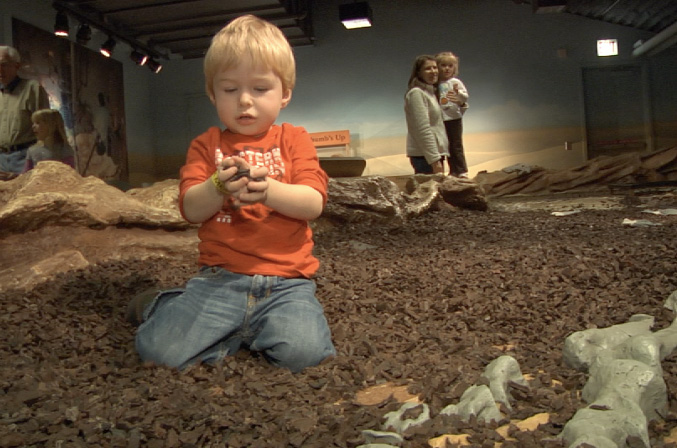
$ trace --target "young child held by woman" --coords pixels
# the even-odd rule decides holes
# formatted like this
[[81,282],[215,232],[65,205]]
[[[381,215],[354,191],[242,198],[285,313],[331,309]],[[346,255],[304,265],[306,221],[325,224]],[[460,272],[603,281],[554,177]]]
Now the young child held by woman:
[[335,351],[323,309],[315,296],[316,286],[312,278],[320,264],[312,254],[313,240],[308,221],[319,217],[327,200],[328,178],[321,168],[310,136],[304,129],[287,124],[274,125],[280,111],[290,102],[296,77],[293,53],[281,30],[265,21],[249,15],[235,19],[215,36],[204,60],[206,90],[225,129],[212,127],[192,141],[180,173],[179,208],[186,220],[199,224],[199,271],[183,288],[137,295],[130,303],[127,316],[131,323],[138,324],[136,347],[142,359],[182,369],[197,362],[215,362],[244,348],[260,353],[272,364],[297,372],[333,356]]
[[466,109],[469,96],[465,86],[461,80],[457,78],[459,61],[457,56],[450,52],[442,52],[435,55],[439,73],[439,101],[442,109],[444,122],[449,144],[449,161],[450,175],[467,179],[468,175],[467,163],[465,158],[462,135],[463,131],[462,119]]

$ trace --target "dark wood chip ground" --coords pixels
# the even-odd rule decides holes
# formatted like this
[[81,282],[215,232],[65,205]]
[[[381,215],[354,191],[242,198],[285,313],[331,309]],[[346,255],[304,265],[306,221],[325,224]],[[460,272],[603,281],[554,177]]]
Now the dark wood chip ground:
[[[560,447],[555,437],[582,404],[579,396],[587,376],[561,365],[563,340],[574,331],[623,323],[636,313],[654,315],[657,330],[668,326],[676,316],[662,305],[677,286],[677,219],[673,216],[655,216],[629,211],[587,211],[559,218],[541,210],[517,213],[456,211],[434,211],[401,227],[373,226],[349,227],[316,235],[316,253],[323,263],[316,280],[339,354],[338,358],[295,375],[267,365],[262,358],[243,352],[216,366],[196,366],[183,372],[142,364],[133,348],[134,331],[123,319],[129,296],[151,285],[174,286],[189,277],[195,268],[162,260],[114,262],[63,275],[28,292],[8,291],[0,299],[0,447],[354,447],[363,443],[362,429],[381,429],[382,415],[401,406],[392,398],[371,406],[357,404],[356,392],[384,382],[405,385],[431,407],[432,421],[407,432],[404,447],[426,447],[430,438],[444,434],[469,434],[472,447],[492,447],[501,440],[496,426],[437,415],[442,408],[457,401],[468,386],[476,384],[487,363],[504,354],[514,355],[524,373],[533,376],[530,390],[513,389],[513,409],[501,424],[547,411],[551,421],[532,432],[511,431],[515,440],[502,443],[504,447]],[[665,421],[650,424],[652,447],[676,446],[665,441],[677,424],[672,411]],[[671,404],[677,399],[677,356],[671,354],[663,364]],[[631,227],[621,225],[624,218],[658,221],[663,226]]]

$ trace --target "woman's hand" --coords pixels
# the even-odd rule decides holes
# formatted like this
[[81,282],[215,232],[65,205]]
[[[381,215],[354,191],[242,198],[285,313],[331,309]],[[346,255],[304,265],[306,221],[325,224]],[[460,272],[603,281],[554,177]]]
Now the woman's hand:
[[436,162],[431,165],[432,166],[433,174],[444,174],[444,170],[443,159],[440,160]]
[[465,100],[461,98],[458,92],[459,91],[451,90],[446,94],[446,98],[450,101],[458,105],[458,106],[462,106],[465,102]]

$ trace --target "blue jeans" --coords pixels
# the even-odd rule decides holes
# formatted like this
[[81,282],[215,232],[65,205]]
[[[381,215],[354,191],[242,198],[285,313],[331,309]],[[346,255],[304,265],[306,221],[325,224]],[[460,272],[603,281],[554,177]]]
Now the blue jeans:
[[468,168],[464,153],[463,140],[462,141],[463,128],[462,119],[444,121],[449,143],[449,149],[450,155],[448,159],[450,170],[450,174],[457,177],[461,174],[468,173]]
[[415,174],[433,174],[433,169],[431,165],[426,161],[425,157],[421,156],[410,156],[409,158]]
[[235,274],[218,267],[205,267],[186,284],[185,289],[176,289],[160,292],[144,312],[144,322],[139,326],[136,337],[136,347],[141,359],[181,369],[198,362],[216,362],[244,347],[261,353],[270,363],[297,372],[306,367],[316,365],[336,353],[331,340],[330,330],[321,305],[315,297],[316,284],[312,280],[300,278],[290,279],[273,276]]
[[24,168],[28,149],[20,150],[8,153],[0,153],[0,171],[16,173],[22,173]]

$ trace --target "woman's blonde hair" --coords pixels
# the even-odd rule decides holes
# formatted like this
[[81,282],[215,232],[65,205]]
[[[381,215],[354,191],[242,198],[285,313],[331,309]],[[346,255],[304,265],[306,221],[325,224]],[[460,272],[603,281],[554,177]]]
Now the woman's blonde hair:
[[281,80],[283,91],[293,90],[296,78],[295,61],[291,46],[280,29],[272,24],[252,15],[244,15],[232,21],[215,35],[205,56],[204,67],[206,90],[210,98],[214,97],[213,82],[218,71],[236,66],[248,57],[254,65],[261,65],[272,70]]
[[47,141],[43,142],[46,146],[48,145],[59,144],[63,145],[68,143],[63,117],[59,111],[55,109],[41,109],[34,112],[31,117],[32,121],[36,123],[41,123],[46,125],[49,131],[49,136],[47,137]]

